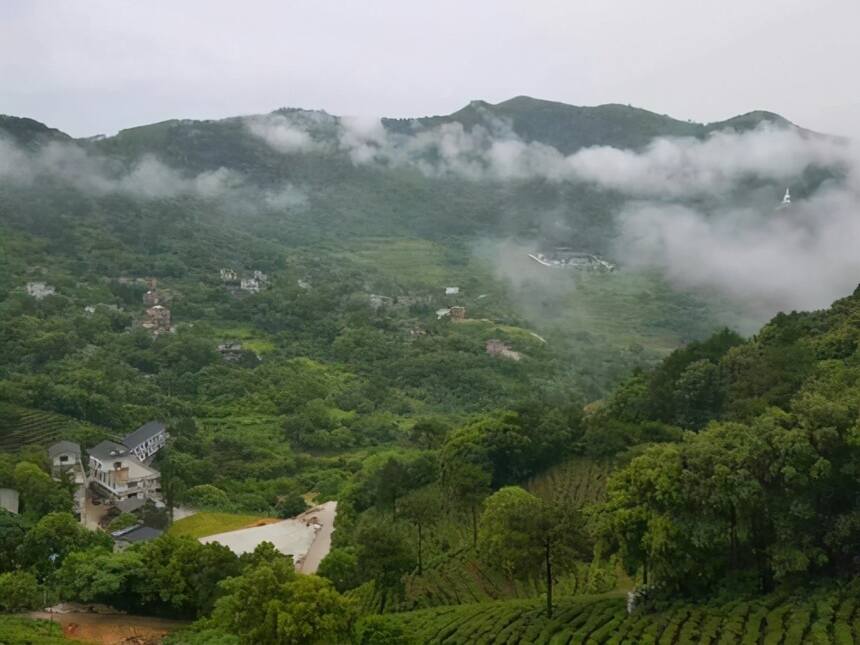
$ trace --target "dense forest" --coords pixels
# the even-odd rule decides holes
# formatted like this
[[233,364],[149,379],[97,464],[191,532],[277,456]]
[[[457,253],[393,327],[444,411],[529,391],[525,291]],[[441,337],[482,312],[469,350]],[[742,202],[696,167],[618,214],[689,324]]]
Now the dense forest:
[[[860,425],[860,290],[819,311],[780,313],[749,336],[756,317],[718,293],[692,293],[652,268],[634,265],[617,252],[618,212],[628,200],[621,191],[585,181],[494,175],[472,157],[484,138],[502,129],[522,144],[569,154],[596,144],[641,151],[657,136],[705,140],[715,132],[795,127],[771,113],[753,113],[715,124],[694,124],[619,105],[579,108],[520,97],[494,106],[479,101],[447,117],[383,121],[373,136],[326,113],[284,109],[268,115],[202,122],[172,121],[79,141],[29,119],[0,116],[0,207],[0,486],[20,494],[20,513],[0,511],[0,612],[21,612],[59,601],[97,602],[136,614],[182,619],[188,625],[167,638],[170,643],[655,642],[849,642],[860,637],[855,580],[860,550]],[[166,509],[144,508],[144,521],[166,532],[156,539],[116,551],[108,531],[86,529],[73,515],[73,483],[52,477],[46,447],[63,438],[87,447],[122,436],[152,418],[166,423],[171,440],[156,457]],[[292,559],[266,543],[239,557],[221,544],[194,539],[262,518],[288,518],[329,499],[338,501],[333,546],[315,576],[296,573]],[[607,258],[617,265],[613,271],[545,268],[527,255],[558,247]],[[52,642],[43,623],[1,617],[0,642]],[[747,175],[729,195],[684,197],[688,201],[753,198],[775,182]],[[800,193],[837,180],[841,169],[809,166],[793,178]],[[176,508],[191,508],[214,526],[203,533],[172,517]],[[455,137],[462,152],[424,143],[430,136]],[[153,302],[170,311],[167,323],[152,319]],[[111,530],[137,520],[119,515]]]

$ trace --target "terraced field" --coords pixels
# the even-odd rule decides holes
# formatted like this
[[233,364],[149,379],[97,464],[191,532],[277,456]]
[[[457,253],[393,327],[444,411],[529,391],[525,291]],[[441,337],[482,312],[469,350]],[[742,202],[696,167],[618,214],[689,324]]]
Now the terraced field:
[[549,499],[564,499],[579,507],[602,501],[606,493],[606,482],[611,470],[611,464],[578,457],[553,467],[530,480],[525,487],[535,495]]
[[105,430],[63,415],[55,413],[12,406],[3,408],[0,420],[0,451],[13,452],[30,445],[46,446],[60,439],[75,439],[83,435],[90,435],[103,438],[109,435]]
[[[459,604],[501,600],[537,598],[546,592],[543,579],[539,577],[529,580],[512,580],[476,559],[463,553],[426,570],[423,575],[414,574],[404,578],[404,593],[380,593],[372,585],[366,585],[352,593],[358,604],[368,611],[403,611]],[[557,580],[555,588],[557,594],[570,596],[595,591],[608,591],[615,586],[616,577],[607,564],[596,570],[587,563],[579,563],[573,571],[562,576]]]
[[791,645],[797,643],[833,643],[847,645],[860,641],[860,596],[856,585],[839,590],[826,590],[790,596],[778,593],[754,600],[705,605],[673,604],[658,612],[627,615],[624,596],[617,594],[571,597],[558,600],[553,619],[547,619],[541,600],[480,603],[385,615],[385,620],[399,627],[417,643],[479,644],[548,643],[561,645],[571,643],[643,643],[673,645]]

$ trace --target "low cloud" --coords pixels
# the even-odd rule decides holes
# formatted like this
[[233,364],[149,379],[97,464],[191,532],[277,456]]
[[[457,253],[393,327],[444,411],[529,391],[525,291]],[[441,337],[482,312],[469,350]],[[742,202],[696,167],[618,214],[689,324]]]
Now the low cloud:
[[542,179],[557,182],[585,182],[635,197],[688,198],[724,192],[749,179],[782,182],[798,177],[809,167],[840,167],[849,162],[847,146],[835,139],[816,136],[795,129],[767,124],[741,134],[733,131],[715,132],[703,140],[691,137],[659,138],[640,151],[603,146],[589,147],[566,156],[550,145],[522,140],[508,122],[485,113],[482,123],[467,129],[457,121],[426,128],[415,122],[404,132],[385,129],[379,119],[335,118],[323,113],[295,111],[288,116],[278,113],[249,120],[249,130],[276,150],[289,153],[317,150],[342,151],[356,164],[374,164],[384,167],[412,167],[428,177],[456,176],[474,180]]
[[647,203],[629,204],[620,217],[621,233],[616,245],[616,253],[629,267],[657,267],[662,269],[669,280],[678,287],[712,290],[731,298],[752,314],[764,319],[779,311],[818,309],[853,291],[860,279],[860,197],[849,189],[830,186],[787,209],[764,212],[748,209],[734,209],[705,213],[685,206]]
[[74,143],[51,143],[35,151],[24,150],[0,138],[0,180],[30,186],[44,179],[63,182],[85,193],[97,196],[112,194],[122,194],[144,199],[158,199],[188,196],[203,199],[223,200],[226,206],[242,203],[242,210],[265,208],[276,210],[303,208],[308,202],[307,194],[300,188],[289,183],[277,188],[262,190],[250,183],[240,173],[223,167],[193,175],[182,173],[168,166],[152,155],[146,155],[128,164],[122,164],[91,152]]
[[[416,124],[396,131],[384,128],[378,120],[336,119],[326,122],[329,149],[348,155],[354,164],[412,168],[429,177],[453,176],[478,181],[532,179],[593,185],[627,198],[624,206],[614,216],[620,234],[614,245],[614,255],[625,267],[658,268],[678,287],[713,290],[736,301],[752,315],[765,319],[779,310],[818,308],[853,290],[860,279],[860,168],[856,152],[846,142],[768,123],[744,133],[718,131],[705,138],[658,138],[639,151],[602,146],[586,148],[566,156],[552,146],[520,139],[507,122],[484,115],[483,124],[468,129],[456,121],[428,128]],[[503,243],[492,258],[501,276],[511,279],[517,289],[539,281],[541,294],[570,288],[565,284],[544,284],[546,278],[531,271],[523,249]],[[787,209],[777,210],[783,186],[799,183],[807,170],[827,168],[831,178]],[[282,120],[276,117],[264,138],[276,149],[294,134],[274,135]],[[293,118],[289,128],[300,127]]]

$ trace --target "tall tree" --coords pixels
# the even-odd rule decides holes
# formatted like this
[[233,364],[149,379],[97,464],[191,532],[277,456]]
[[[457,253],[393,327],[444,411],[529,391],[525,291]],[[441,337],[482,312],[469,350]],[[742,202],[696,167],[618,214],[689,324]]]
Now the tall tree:
[[417,532],[417,548],[418,570],[420,576],[423,572],[423,560],[422,553],[424,532],[427,526],[439,517],[441,511],[442,501],[439,489],[433,486],[429,486],[410,493],[401,500],[401,511],[404,516],[415,525]]
[[504,487],[488,498],[481,519],[480,533],[481,557],[490,564],[501,567],[510,577],[528,577],[536,575],[541,569],[545,579],[547,616],[551,618],[553,610],[553,588],[558,569],[586,553],[584,533],[576,511],[569,505],[558,502],[547,502],[518,487]]

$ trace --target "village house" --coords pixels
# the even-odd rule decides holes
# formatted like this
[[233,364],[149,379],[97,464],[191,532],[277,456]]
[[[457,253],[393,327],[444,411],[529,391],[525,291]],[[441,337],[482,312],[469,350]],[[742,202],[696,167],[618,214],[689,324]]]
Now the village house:
[[253,279],[254,279],[261,283],[268,283],[268,275],[263,272],[259,270],[253,270]]
[[217,346],[217,350],[225,362],[238,362],[242,357],[243,347],[241,343],[237,342],[225,342]]
[[260,283],[257,279],[253,278],[243,278],[240,282],[240,289],[253,293],[258,293],[260,290]]
[[449,313],[451,320],[456,321],[460,321],[465,320],[466,316],[466,311],[465,307],[459,306],[454,306],[449,309]]
[[238,279],[238,275],[234,270],[226,268],[220,268],[220,279],[224,282],[236,282]]
[[141,461],[144,462],[166,445],[167,436],[166,427],[164,424],[158,421],[150,421],[128,435],[122,441],[123,445]]
[[16,514],[19,512],[19,494],[17,490],[6,488],[0,488],[0,509],[3,509],[11,513]]
[[454,295],[458,295],[460,291],[459,287],[446,287],[445,290],[445,295],[449,296]]
[[111,441],[103,441],[89,450],[90,481],[115,501],[151,498],[159,496],[161,491],[160,473],[144,464],[124,445]]
[[51,462],[52,477],[56,480],[62,480],[66,478],[75,485],[74,497],[75,509],[79,515],[82,511],[85,500],[85,491],[87,483],[87,479],[81,455],[81,448],[79,444],[68,441],[60,441],[50,446],[47,451]]
[[51,461],[52,477],[59,479],[68,474],[72,478],[75,483],[82,484],[85,478],[81,454],[81,448],[79,444],[68,441],[60,441],[48,447],[48,454]]
[[485,348],[487,353],[491,356],[499,357],[508,359],[518,361],[522,358],[522,354],[513,350],[506,344],[500,340],[496,339],[491,339],[486,342]]
[[52,295],[56,295],[56,291],[54,287],[40,281],[28,282],[26,285],[26,293],[37,300],[41,300]]
[[394,302],[393,298],[387,296],[376,294],[369,294],[369,301],[370,307],[374,309],[378,309],[387,306],[391,306]]
[[159,304],[160,298],[159,294],[157,290],[151,289],[146,292],[143,296],[143,303],[148,306],[153,306]]
[[111,533],[111,537],[114,539],[116,551],[123,551],[133,544],[152,540],[158,538],[163,534],[163,530],[147,526],[141,524],[137,524]]
[[396,305],[404,307],[409,307],[417,305],[427,305],[431,304],[433,299],[432,296],[405,296],[396,296]]
[[145,316],[142,322],[140,323],[143,328],[151,331],[156,334],[163,333],[167,333],[171,331],[171,317],[170,310],[161,305],[156,305],[146,309]]

